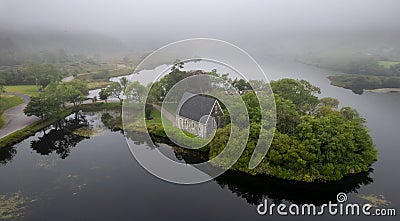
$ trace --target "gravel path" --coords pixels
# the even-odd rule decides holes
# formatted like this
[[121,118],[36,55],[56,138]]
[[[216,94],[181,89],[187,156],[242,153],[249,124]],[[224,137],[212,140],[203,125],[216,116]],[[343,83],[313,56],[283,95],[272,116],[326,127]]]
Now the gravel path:
[[13,94],[22,98],[23,99],[23,103],[19,105],[13,107],[5,111],[4,114],[6,118],[7,122],[5,126],[0,129],[0,138],[1,138],[23,128],[36,121],[40,119],[39,118],[34,116],[29,117],[25,115],[23,111],[27,104],[30,100],[30,97],[26,95],[20,94]]
[[[171,121],[172,124],[175,125],[175,116],[174,116],[166,110],[164,108],[163,110],[163,115],[170,121]],[[161,112],[162,107],[158,105],[154,104],[153,103],[153,107],[160,111]]]

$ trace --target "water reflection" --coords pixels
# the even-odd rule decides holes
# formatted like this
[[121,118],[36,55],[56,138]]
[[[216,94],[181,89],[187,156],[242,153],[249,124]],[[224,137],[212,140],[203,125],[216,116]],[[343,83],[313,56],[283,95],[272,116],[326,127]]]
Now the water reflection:
[[[299,204],[310,203],[320,205],[329,201],[335,202],[337,193],[342,192],[346,193],[357,192],[362,186],[367,185],[373,182],[371,171],[367,173],[363,173],[347,177],[340,181],[329,183],[306,183],[286,181],[264,176],[255,176],[229,170],[214,180],[220,187],[229,191],[244,199],[250,204],[257,205],[263,202],[267,198],[271,200],[275,203],[288,202]],[[44,155],[48,155],[54,153],[58,154],[60,158],[64,159],[68,157],[72,149],[81,141],[90,137],[77,133],[77,130],[85,127],[98,129],[107,128],[113,131],[118,131],[122,132],[116,125],[121,114],[110,112],[103,112],[101,113],[77,113],[67,118],[56,123],[49,129],[44,131],[42,136],[37,138],[31,142],[30,147],[39,154]],[[152,142],[155,142],[158,149],[172,159],[190,164],[196,164],[207,160],[207,156],[203,154],[173,146],[170,140],[153,137]],[[132,140],[134,144],[141,148],[145,145],[149,148],[155,145],[148,143],[147,135],[140,132],[127,131],[125,135]],[[5,165],[11,161],[18,151],[13,147],[7,147],[5,148],[0,148],[0,164]]]
[[122,119],[121,112],[116,112],[119,114],[115,116],[112,115],[112,113],[104,112],[106,113],[102,113],[101,117],[101,121],[104,125],[105,126],[109,129],[114,132],[116,131],[120,131],[123,135],[123,129],[122,131],[119,125],[122,125]]
[[[370,184],[374,181],[371,177],[373,170],[372,167],[369,172],[356,174],[346,177],[339,181],[326,183],[310,183],[290,181],[264,176],[255,176],[235,171],[228,171],[213,180],[222,188],[230,191],[240,197],[244,198],[249,204],[256,205],[260,204],[267,198],[277,204],[288,202],[298,204],[312,203],[316,205],[321,205],[330,201],[335,203],[337,194],[341,192],[348,193],[356,192],[362,187]],[[187,164],[196,164],[207,161],[207,156],[203,153],[178,147],[174,146],[172,142],[167,139],[155,138],[153,136],[153,141],[157,147],[165,156],[174,161],[183,162]],[[151,147],[143,134],[129,131],[126,135],[133,141],[135,145],[139,145],[146,144]]]
[[13,146],[9,146],[11,147],[6,147],[0,148],[0,165],[5,165],[9,162],[11,162],[12,158],[16,155],[17,151],[15,147]]
[[81,113],[77,112],[73,118],[68,118],[59,120],[53,125],[52,129],[43,131],[44,135],[36,140],[31,141],[31,148],[39,154],[44,155],[48,155],[54,152],[58,154],[60,158],[64,159],[69,156],[70,150],[87,137],[73,132],[77,130],[77,129],[89,126],[89,123],[85,116]]
[[346,177],[340,181],[328,183],[312,183],[294,182],[281,180],[264,176],[254,176],[242,173],[232,171],[228,171],[214,180],[223,188],[227,187],[230,191],[243,198],[250,204],[257,205],[261,203],[267,198],[271,200],[275,203],[291,202],[292,203],[299,204],[312,203],[316,205],[319,205],[330,202],[328,201],[336,202],[336,197],[339,192],[349,193],[356,192],[361,186],[370,184],[374,181],[370,176],[372,172],[372,168],[369,172],[354,175]]

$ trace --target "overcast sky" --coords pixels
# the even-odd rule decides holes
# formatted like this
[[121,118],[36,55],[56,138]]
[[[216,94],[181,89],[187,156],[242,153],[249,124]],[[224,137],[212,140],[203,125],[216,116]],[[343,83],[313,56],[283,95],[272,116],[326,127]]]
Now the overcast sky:
[[55,29],[67,32],[86,31],[105,34],[126,41],[130,39],[154,39],[161,38],[167,41],[193,37],[209,37],[225,39],[238,39],[253,36],[265,36],[271,33],[281,33],[297,31],[307,32],[351,30],[393,29],[400,30],[400,1],[394,0],[280,0],[273,1],[263,0],[228,0],[224,1],[210,0],[198,0],[194,1],[182,0],[145,0],[141,1],[127,0],[0,0],[0,26],[18,30],[45,28]]

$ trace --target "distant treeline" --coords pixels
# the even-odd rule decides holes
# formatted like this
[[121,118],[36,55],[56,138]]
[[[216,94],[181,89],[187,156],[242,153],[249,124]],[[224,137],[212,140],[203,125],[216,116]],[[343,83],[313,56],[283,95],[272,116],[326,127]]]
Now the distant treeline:
[[43,87],[47,86],[49,83],[61,80],[62,76],[60,69],[56,66],[52,64],[46,63],[29,62],[19,67],[14,68],[10,68],[5,70],[0,71],[0,83],[7,85],[27,85],[31,84],[31,85],[35,84],[40,85]]
[[365,55],[358,55],[338,54],[340,55],[324,56],[318,57],[314,57],[303,60],[306,63],[344,73],[349,74],[367,75],[384,76],[400,76],[400,62],[395,62],[391,65],[382,65],[381,61],[371,56]]

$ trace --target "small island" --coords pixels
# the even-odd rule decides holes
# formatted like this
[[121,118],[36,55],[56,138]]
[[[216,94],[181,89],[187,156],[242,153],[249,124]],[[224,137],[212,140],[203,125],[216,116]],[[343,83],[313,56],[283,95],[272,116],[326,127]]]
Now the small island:
[[[337,99],[328,97],[319,99],[316,95],[320,93],[320,89],[304,80],[284,79],[271,82],[271,86],[274,93],[277,117],[273,140],[267,155],[255,169],[248,169],[249,162],[255,147],[260,131],[260,107],[254,91],[250,84],[243,80],[231,79],[232,83],[241,96],[246,105],[250,122],[250,133],[246,148],[241,157],[230,169],[254,175],[266,175],[282,179],[309,182],[320,182],[337,181],[348,175],[369,171],[372,164],[377,158],[377,153],[364,120],[355,109],[348,107],[339,108],[339,103]],[[168,90],[163,90],[159,88],[172,88],[167,85],[173,85],[184,78],[189,76],[195,72],[182,71],[176,68],[153,85],[150,91],[150,98],[146,107],[147,128],[151,136],[168,139],[163,127],[174,127],[170,130],[180,130],[171,123],[162,125],[160,108],[154,104],[162,102]],[[212,141],[200,150],[210,159],[219,154],[225,146],[231,133],[231,128],[229,112],[221,104],[223,115],[218,120],[218,127]],[[170,115],[175,115],[176,107],[166,107]],[[186,132],[184,133],[192,137],[196,135]],[[216,75],[215,71],[207,74]],[[259,80],[258,85],[265,84]]]

